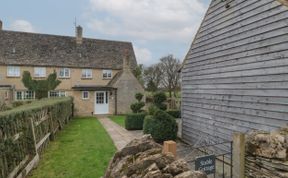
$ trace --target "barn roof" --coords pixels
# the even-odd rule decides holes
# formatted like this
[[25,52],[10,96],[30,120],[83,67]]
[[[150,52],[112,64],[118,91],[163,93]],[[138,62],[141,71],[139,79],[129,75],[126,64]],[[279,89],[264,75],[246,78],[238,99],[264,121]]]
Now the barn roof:
[[0,30],[0,65],[15,65],[44,66],[71,67],[108,69],[122,69],[123,59],[125,56],[124,51],[128,50],[130,61],[130,67],[134,69],[137,64],[133,48],[132,43],[128,42],[113,41],[85,38],[83,38],[82,44],[76,44],[76,38],[74,37],[53,35],[32,33],[10,31]]

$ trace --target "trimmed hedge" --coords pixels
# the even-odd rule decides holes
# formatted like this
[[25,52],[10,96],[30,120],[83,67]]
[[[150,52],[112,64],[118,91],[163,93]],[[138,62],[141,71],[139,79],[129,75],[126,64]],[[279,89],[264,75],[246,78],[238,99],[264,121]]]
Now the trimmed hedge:
[[143,129],[143,125],[144,119],[146,115],[146,113],[131,113],[133,114],[128,114],[126,115],[125,124],[125,128],[128,130],[141,130]]
[[[0,178],[7,177],[16,166],[28,156],[29,159],[28,162],[36,155],[36,150],[34,142],[39,143],[46,135],[50,134],[51,140],[57,130],[62,128],[64,124],[68,122],[71,117],[72,113],[72,98],[62,98],[60,99],[45,99],[32,102],[32,103],[23,105],[11,110],[0,112],[0,166],[2,170],[0,173]],[[37,153],[41,153],[47,143],[49,139],[43,143],[43,145],[37,149]],[[35,139],[33,136],[33,131],[35,134]]]
[[168,140],[176,140],[177,136],[177,131],[178,129],[176,121],[173,117],[166,113],[166,112],[159,110],[152,116],[147,116],[145,117],[144,126],[143,130],[144,134],[151,134],[151,135],[156,142],[161,143]]
[[179,110],[169,110],[165,112],[169,113],[168,114],[175,118],[181,118],[181,111]]

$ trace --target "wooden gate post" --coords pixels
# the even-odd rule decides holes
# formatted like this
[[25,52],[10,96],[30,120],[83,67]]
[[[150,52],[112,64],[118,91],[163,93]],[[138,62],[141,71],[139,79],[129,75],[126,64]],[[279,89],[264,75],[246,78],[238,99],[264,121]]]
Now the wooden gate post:
[[163,153],[171,152],[169,153],[172,153],[176,158],[176,142],[174,141],[164,141],[163,149]]
[[245,135],[242,133],[234,133],[233,136],[233,153],[232,157],[233,161],[233,178],[244,178],[245,176]]

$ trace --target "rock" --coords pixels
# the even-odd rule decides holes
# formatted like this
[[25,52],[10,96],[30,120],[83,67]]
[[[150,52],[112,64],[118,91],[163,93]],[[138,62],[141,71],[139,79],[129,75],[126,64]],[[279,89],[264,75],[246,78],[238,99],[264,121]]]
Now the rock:
[[[162,153],[162,146],[158,144],[154,141],[150,135],[146,135],[141,138],[133,140],[126,146],[121,150],[115,154],[113,158],[110,162],[105,174],[104,178],[174,178],[183,173],[188,172],[187,174],[183,174],[183,176],[192,174],[193,178],[204,178],[202,173],[189,171],[187,163],[183,160],[176,160],[172,153]],[[182,178],[181,176],[177,178]]]
[[174,177],[175,178],[207,178],[207,176],[201,172],[197,171],[191,172],[193,171],[188,171],[184,172]]

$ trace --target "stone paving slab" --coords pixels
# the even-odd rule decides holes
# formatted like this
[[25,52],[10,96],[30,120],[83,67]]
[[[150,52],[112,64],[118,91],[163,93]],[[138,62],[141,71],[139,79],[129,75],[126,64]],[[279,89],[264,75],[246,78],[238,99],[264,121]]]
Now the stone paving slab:
[[122,127],[117,124],[108,118],[106,117],[101,117],[103,118],[99,118],[100,123],[101,123],[108,133],[113,141],[115,146],[116,146],[117,150],[121,150],[124,147],[132,140],[136,138],[138,138],[142,136],[142,131],[129,131]]

